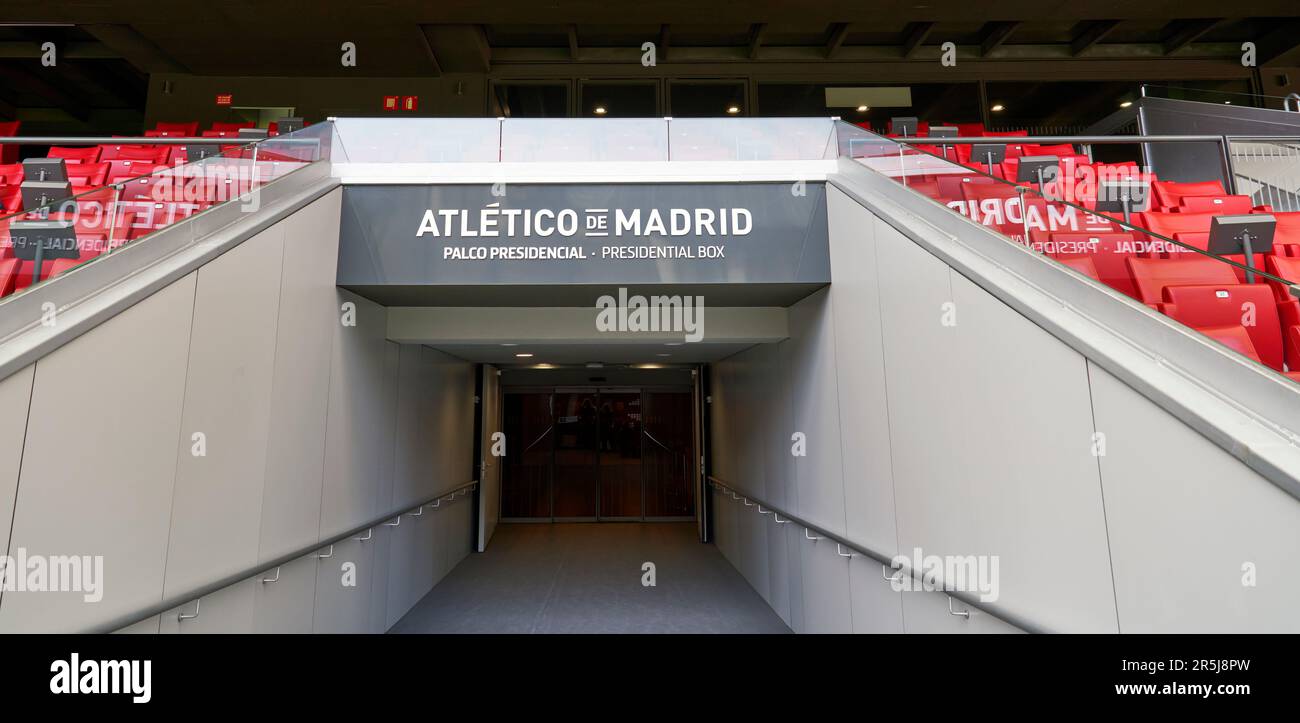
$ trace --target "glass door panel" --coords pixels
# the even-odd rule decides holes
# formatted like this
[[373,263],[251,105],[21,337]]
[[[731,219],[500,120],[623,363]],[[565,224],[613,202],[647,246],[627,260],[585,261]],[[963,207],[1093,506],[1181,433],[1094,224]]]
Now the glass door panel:
[[596,500],[597,448],[599,436],[598,419],[598,394],[594,391],[556,391],[555,396],[555,461],[553,514],[555,518],[572,519],[595,519],[597,513]]
[[646,391],[645,396],[644,424],[645,430],[645,452],[643,462],[645,470],[645,517],[688,517],[694,515],[693,452],[692,395],[686,391]]
[[503,518],[551,518],[551,484],[553,431],[550,392],[505,393],[503,405],[503,430],[506,436],[506,455],[502,461],[501,514]]
[[602,391],[599,398],[600,446],[599,464],[600,502],[599,514],[602,519],[615,518],[642,518],[642,422],[641,395],[639,391]]

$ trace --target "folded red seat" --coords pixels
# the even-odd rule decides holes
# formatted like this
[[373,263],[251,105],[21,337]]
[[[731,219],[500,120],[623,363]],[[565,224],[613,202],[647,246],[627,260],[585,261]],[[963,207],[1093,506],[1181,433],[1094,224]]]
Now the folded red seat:
[[65,165],[84,162],[91,163],[99,161],[100,148],[96,146],[89,147],[51,147],[45,156],[48,158],[61,158],[65,160]]
[[[0,164],[14,164],[19,162],[19,146],[16,144],[5,144],[0,146]],[[0,123],[0,137],[17,137],[21,123],[20,121],[4,121]]]
[[1049,234],[1047,242],[1041,245],[1041,250],[1059,261],[1083,257],[1090,258],[1097,273],[1095,278],[1125,295],[1136,298],[1137,294],[1126,260],[1134,255],[1133,250],[1137,243],[1132,233],[1105,233],[1095,234],[1064,232],[1054,232]]
[[1093,262],[1092,258],[1088,256],[1066,256],[1055,258],[1059,263],[1087,276],[1097,281],[1102,282],[1098,270]]
[[171,148],[167,146],[135,145],[103,145],[101,149],[100,160],[107,161],[142,161],[154,164],[163,164],[167,163],[171,153]]
[[1136,292],[1136,298],[1155,309],[1164,301],[1163,290],[1171,286],[1200,285],[1214,284],[1232,286],[1239,284],[1231,266],[1209,257],[1185,255],[1179,258],[1148,258],[1130,257],[1125,260]]
[[1179,207],[1183,196],[1228,195],[1219,181],[1191,182],[1157,181],[1151,185],[1154,196],[1154,206],[1164,210],[1172,210]]
[[106,183],[111,164],[107,162],[98,162],[94,163],[83,163],[67,166],[67,176],[76,193],[78,189],[87,190],[95,187],[102,186]]
[[1253,200],[1247,195],[1216,195],[1194,196],[1189,195],[1181,197],[1181,205],[1179,210],[1184,213],[1208,213],[1234,215],[1251,213],[1254,208]]
[[189,137],[193,137],[197,136],[199,125],[199,121],[189,121],[187,122],[157,122],[153,131],[161,132],[169,136]]
[[24,167],[19,163],[0,165],[0,185],[12,185],[17,186],[21,184],[24,178]]
[[1275,298],[1272,291],[1264,285],[1224,284],[1174,285],[1165,287],[1159,310],[1172,318],[1196,329],[1238,326],[1248,334],[1260,361],[1275,370],[1282,371],[1284,359],[1282,330]]
[[210,130],[220,132],[233,132],[236,134],[241,129],[255,127],[255,123],[251,121],[245,122],[215,122],[211,125]]

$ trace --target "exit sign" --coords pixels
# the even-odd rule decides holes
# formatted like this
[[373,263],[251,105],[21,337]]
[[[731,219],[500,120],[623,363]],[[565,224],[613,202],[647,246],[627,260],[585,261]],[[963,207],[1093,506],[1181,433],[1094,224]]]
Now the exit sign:
[[400,100],[399,96],[394,95],[392,96],[384,96],[383,101],[383,111],[395,111],[399,109]]
[[233,95],[228,93],[226,94],[216,94],[216,105],[221,106],[228,106],[232,105]]

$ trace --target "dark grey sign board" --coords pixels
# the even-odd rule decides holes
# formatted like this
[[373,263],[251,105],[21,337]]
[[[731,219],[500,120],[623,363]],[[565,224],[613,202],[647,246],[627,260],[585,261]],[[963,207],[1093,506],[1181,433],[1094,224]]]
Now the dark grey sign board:
[[481,304],[486,305],[565,305],[590,303],[584,287],[619,285],[727,289],[714,303],[730,298],[738,305],[786,304],[830,282],[825,190],[823,182],[782,183],[438,185],[352,185],[344,190],[337,284],[389,305]]

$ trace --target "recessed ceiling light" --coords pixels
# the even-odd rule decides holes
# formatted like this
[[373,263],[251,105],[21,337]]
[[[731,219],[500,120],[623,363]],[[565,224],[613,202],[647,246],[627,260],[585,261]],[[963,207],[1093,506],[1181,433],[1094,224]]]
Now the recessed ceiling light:
[[504,347],[514,347],[518,345],[517,343],[501,343],[500,345]]
[[1131,101],[1124,101],[1119,104],[1119,107],[1123,108],[1127,108],[1132,106],[1133,102]]
[[739,106],[733,104],[728,107],[726,112],[729,114],[738,114],[741,110]]
[[672,355],[669,353],[657,353],[656,356],[661,357],[669,357]]
[[860,105],[855,109],[859,112],[865,112],[869,110],[869,107],[866,105]]
[[683,345],[684,342],[668,342],[664,344],[666,345],[664,346],[670,346],[670,347]]
[[593,110],[594,114],[599,115],[603,115],[607,113],[607,109],[602,105],[597,105]]
[[518,358],[530,358],[534,356],[534,353],[517,353],[514,355]]
[[996,104],[991,107],[991,111],[995,112],[999,112],[1005,109],[1004,105],[1000,104]]

